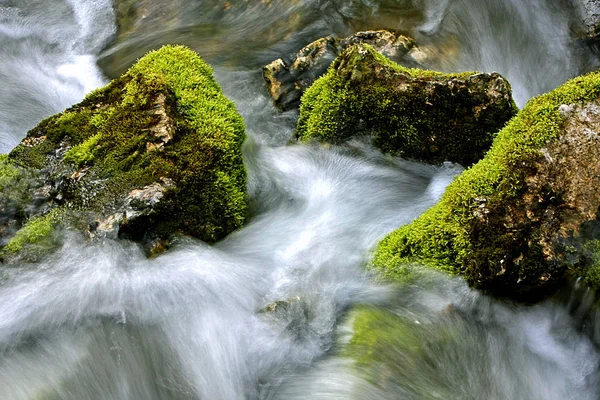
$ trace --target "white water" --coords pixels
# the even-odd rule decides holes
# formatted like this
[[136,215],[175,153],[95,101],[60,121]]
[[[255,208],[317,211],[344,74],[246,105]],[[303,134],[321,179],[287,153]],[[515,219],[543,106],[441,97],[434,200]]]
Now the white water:
[[[438,275],[415,286],[399,289],[378,285],[363,270],[376,240],[433,205],[460,167],[433,167],[385,157],[360,142],[340,148],[293,145],[282,147],[291,137],[294,113],[278,114],[263,91],[259,63],[274,50],[260,48],[253,67],[214,64],[218,79],[246,119],[249,137],[244,150],[249,173],[249,190],[255,215],[248,226],[213,247],[184,238],[171,252],[148,261],[134,244],[109,242],[91,245],[75,235],[68,237],[62,250],[38,265],[24,265],[0,272],[0,399],[366,399],[416,398],[415,385],[430,388],[430,394],[443,388],[450,398],[531,399],[597,399],[599,361],[595,317],[576,313],[589,311],[589,304],[579,307],[558,299],[531,308],[504,303],[468,289],[462,281]],[[0,147],[8,150],[40,119],[78,101],[85,92],[104,81],[93,62],[114,29],[111,9],[101,2],[27,1],[16,3],[1,2],[0,75],[4,83],[0,98]],[[494,69],[510,77],[521,101],[558,83],[579,72],[567,59],[545,74],[522,74],[538,62],[530,47],[537,39],[546,63],[556,54],[545,50],[552,40],[558,43],[557,54],[571,55],[561,13],[509,0],[489,9],[456,0],[441,10],[442,16],[432,11],[425,25],[430,31],[474,30],[466,55],[453,63],[483,70]],[[374,385],[357,374],[347,359],[335,355],[352,324],[343,321],[350,306],[362,303],[378,304],[424,324],[424,336],[450,327],[460,333],[458,339],[425,355],[439,368],[426,369],[402,366],[404,372],[389,386]],[[479,20],[498,7],[512,18],[491,36]],[[324,14],[303,31],[342,24],[351,12],[346,10],[343,17]],[[539,36],[540,31],[523,25],[540,26],[557,19],[553,40]],[[441,312],[451,303],[462,317],[446,319]],[[272,313],[261,310],[278,299],[290,302]],[[192,40],[202,55],[202,40]],[[189,33],[176,39],[190,40]],[[261,18],[252,12],[247,18]]]
[[512,85],[515,100],[521,108],[532,96],[550,91],[559,84],[578,74],[581,70],[580,65],[588,60],[589,54],[580,51],[569,35],[572,22],[568,17],[569,10],[560,5],[559,0],[507,0],[499,1],[477,0],[425,0],[427,11],[431,18],[421,27],[422,31],[440,39],[450,41],[447,45],[456,47],[450,59],[439,59],[438,66],[444,69],[455,70],[468,70],[497,71],[504,75]]
[[0,0],[0,90],[0,152],[7,152],[17,144],[27,130],[33,127],[42,119],[56,113],[81,100],[86,93],[104,84],[105,80],[95,64],[95,57],[114,32],[114,15],[110,0],[23,0],[16,1]]

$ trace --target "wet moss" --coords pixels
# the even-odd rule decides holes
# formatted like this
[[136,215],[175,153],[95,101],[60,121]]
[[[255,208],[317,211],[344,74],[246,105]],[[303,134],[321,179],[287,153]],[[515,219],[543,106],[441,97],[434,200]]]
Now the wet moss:
[[559,194],[549,192],[544,198],[525,204],[523,198],[527,190],[527,178],[535,174],[537,162],[544,159],[541,149],[560,136],[564,118],[558,109],[562,104],[577,104],[597,100],[600,96],[600,73],[592,73],[572,80],[553,91],[530,100],[526,106],[496,137],[492,147],[483,159],[458,177],[449,185],[440,202],[412,223],[402,227],[389,235],[379,243],[371,266],[392,279],[401,275],[405,264],[419,262],[447,272],[464,275],[472,285],[508,293],[542,285],[546,276],[558,279],[565,273],[565,265],[558,262],[550,262],[540,245],[540,221],[524,216],[520,225],[514,222],[525,209],[535,215],[542,215],[549,204],[561,202]]
[[57,225],[59,224],[63,216],[62,211],[58,209],[54,209],[47,214],[37,216],[29,220],[2,249],[0,253],[0,258],[5,258],[17,255],[23,256],[28,253],[27,258],[34,258],[33,252],[39,254],[47,250],[56,246],[56,238],[53,234]]
[[18,181],[21,175],[21,171],[14,165],[9,161],[7,154],[0,154],[0,192],[4,192],[6,190],[10,187],[15,185]]
[[28,217],[29,211],[40,206],[40,204],[33,204],[30,190],[35,187],[39,187],[41,183],[32,172],[17,166],[8,158],[8,155],[0,155],[0,248],[7,243],[9,238],[21,227]]
[[[471,72],[449,74],[403,67],[391,61],[366,44],[357,44],[346,49],[329,68],[327,74],[316,81],[306,92],[302,98],[296,135],[303,141],[316,140],[332,142],[341,142],[355,135],[367,135],[373,138],[373,144],[385,152],[434,163],[449,161],[469,165],[479,160],[491,145],[494,135],[518,111],[510,95],[510,85],[498,75],[488,75]],[[492,96],[492,91],[500,91]]]
[[92,92],[80,103],[55,116],[48,118],[28,133],[27,138],[9,154],[12,161],[24,167],[48,171],[47,179],[59,188],[60,195],[53,199],[60,206],[105,214],[121,209],[129,192],[159,182],[172,182],[158,206],[147,216],[136,221],[128,221],[124,234],[135,240],[148,236],[167,237],[178,231],[212,243],[243,225],[246,213],[246,173],[243,163],[241,149],[245,136],[244,124],[233,103],[224,96],[208,65],[194,52],[184,46],[166,46],[144,56],[122,76],[105,87]]
[[[74,164],[79,167],[93,159],[93,152],[95,148],[101,140],[102,138],[101,134],[97,134],[87,139],[83,142],[73,147],[68,151],[64,154],[63,161]],[[92,121],[90,119],[90,123],[94,126]]]

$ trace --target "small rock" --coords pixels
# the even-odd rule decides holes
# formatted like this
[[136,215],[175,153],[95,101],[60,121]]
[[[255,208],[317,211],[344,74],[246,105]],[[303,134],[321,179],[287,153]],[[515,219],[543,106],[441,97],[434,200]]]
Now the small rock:
[[277,59],[263,68],[263,75],[269,91],[276,105],[283,110],[290,110],[298,107],[302,95],[318,78],[324,74],[331,63],[342,51],[352,45],[359,43],[368,44],[381,53],[394,60],[412,66],[418,65],[418,60],[412,56],[419,56],[413,39],[393,31],[385,30],[359,32],[346,38],[340,39],[330,36],[319,39],[309,44],[297,52],[290,63],[286,63],[283,59]]

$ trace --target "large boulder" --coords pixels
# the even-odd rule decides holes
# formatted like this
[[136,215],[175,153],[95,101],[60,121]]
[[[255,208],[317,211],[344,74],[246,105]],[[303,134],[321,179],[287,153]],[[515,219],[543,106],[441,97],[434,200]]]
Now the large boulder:
[[470,284],[503,295],[526,298],[549,290],[564,277],[569,270],[587,277],[590,282],[599,282],[598,253],[600,192],[600,73],[593,73],[572,80],[551,92],[533,99],[498,135],[485,158],[457,178],[447,189],[439,203],[410,224],[400,228],[381,241],[373,261],[373,266],[392,278],[403,276],[405,264],[423,263],[448,272],[464,275]]
[[455,74],[447,74],[403,67],[391,61],[365,43],[349,46],[332,64],[326,75],[319,79],[303,96],[297,128],[297,137],[303,141],[316,140],[338,143],[355,136],[363,135],[372,138],[373,144],[385,152],[433,163],[452,161],[468,166],[480,159],[489,148],[495,135],[517,111],[508,81],[495,72],[491,74],[467,72]]
[[416,66],[417,62],[412,56],[413,52],[417,51],[414,40],[397,32],[386,30],[360,32],[346,38],[341,39],[331,36],[319,39],[309,44],[297,52],[291,60],[287,61],[281,58],[277,59],[263,68],[263,77],[276,106],[283,110],[298,108],[301,96],[317,79],[326,73],[328,67],[341,52],[353,44],[362,43],[369,45],[382,54],[395,61],[412,66]]
[[3,248],[4,255],[18,252],[50,231],[52,226],[62,222],[72,222],[91,236],[128,238],[149,245],[169,239],[174,233],[182,233],[213,243],[244,224],[246,209],[246,172],[243,164],[241,147],[245,137],[244,124],[233,103],[226,98],[212,75],[212,70],[196,53],[182,46],[166,46],[143,57],[128,72],[105,87],[91,93],[81,103],[43,121],[6,157],[0,159],[0,185],[19,189],[19,196],[3,189],[0,201],[4,220],[0,220],[0,235],[4,235]]

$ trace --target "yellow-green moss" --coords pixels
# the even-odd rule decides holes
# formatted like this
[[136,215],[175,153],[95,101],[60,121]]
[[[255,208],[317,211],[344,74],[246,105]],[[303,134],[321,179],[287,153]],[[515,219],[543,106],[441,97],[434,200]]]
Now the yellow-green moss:
[[[72,162],[78,167],[93,159],[93,151],[96,146],[100,142],[102,138],[102,134],[97,134],[87,139],[83,142],[73,147],[68,151],[64,154],[63,160],[66,162]],[[92,120],[89,122],[94,126],[96,126]],[[97,117],[98,115],[94,116]]]
[[[354,135],[366,134],[372,137],[374,145],[385,152],[435,163],[449,160],[469,165],[481,158],[492,142],[494,135],[518,111],[510,95],[510,86],[502,80],[508,91],[500,101],[487,98],[487,85],[476,93],[448,82],[467,81],[477,74],[473,72],[449,74],[403,67],[389,60],[368,45],[360,44],[349,47],[330,66],[327,73],[313,84],[302,97],[296,135],[303,141],[314,140],[340,142]],[[486,84],[500,78],[489,76]]]
[[1,212],[0,219],[0,247],[6,244],[8,239],[22,224],[27,218],[27,210],[36,207],[30,204],[31,195],[28,191],[33,187],[39,187],[43,181],[37,178],[29,171],[19,167],[12,162],[7,155],[0,155],[0,208]]
[[[486,210],[499,210],[499,214],[508,212],[507,205],[514,204],[517,198],[525,189],[525,179],[538,158],[543,157],[539,149],[560,135],[563,118],[558,109],[563,104],[575,104],[598,99],[600,95],[600,73],[593,73],[572,80],[553,91],[530,100],[524,109],[499,133],[486,157],[459,176],[447,189],[440,202],[413,222],[392,233],[379,243],[372,265],[391,278],[402,274],[403,264],[420,262],[448,272],[464,274],[472,284],[485,286],[485,280],[495,278],[488,275],[493,271],[501,271],[501,263],[507,251],[517,242],[536,243],[535,231],[511,232],[501,224],[501,219],[491,220],[484,224],[478,222],[477,210],[483,204]],[[506,274],[515,274],[515,281],[541,275],[536,261],[526,261],[515,267],[517,271],[506,271]],[[531,245],[528,260],[535,260],[538,249]],[[539,254],[537,260],[543,260],[543,255]]]
[[[105,87],[92,92],[80,103],[59,114],[43,121],[29,133],[26,141],[13,150],[9,157],[17,163],[28,168],[42,169],[58,154],[57,149],[68,149],[52,170],[51,181],[70,176],[84,164],[87,169],[74,180],[66,180],[60,201],[75,209],[104,212],[120,206],[129,192],[167,179],[175,183],[150,215],[124,227],[123,232],[132,239],[140,239],[151,231],[153,235],[163,237],[180,232],[213,242],[242,226],[246,215],[246,173],[243,163],[241,149],[245,136],[244,124],[233,103],[224,96],[208,65],[193,51],[183,46],[164,46],[140,59],[128,72]],[[155,128],[167,116],[168,136],[156,134]]]
[[21,175],[20,170],[9,161],[7,154],[0,154],[0,192],[11,186],[14,182],[18,180]]
[[60,222],[61,216],[61,211],[57,209],[54,209],[46,214],[32,218],[21,228],[2,250],[5,254],[12,255],[19,253],[27,246],[32,245],[40,245],[47,244],[49,245],[52,240],[51,236],[54,231],[56,224]]

